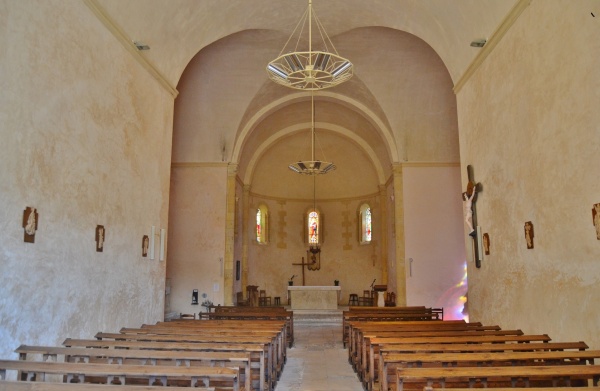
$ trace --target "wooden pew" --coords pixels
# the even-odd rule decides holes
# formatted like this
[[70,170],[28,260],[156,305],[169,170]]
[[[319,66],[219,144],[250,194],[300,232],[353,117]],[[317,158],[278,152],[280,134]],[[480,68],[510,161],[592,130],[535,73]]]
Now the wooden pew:
[[[526,391],[574,391],[572,387],[529,387]],[[447,389],[435,387],[424,387],[422,391],[444,391]],[[498,387],[494,387],[492,391],[515,391],[515,389],[513,388]],[[584,391],[600,391],[600,387],[591,386],[581,389]],[[474,391],[470,388],[452,388],[452,391]]]
[[162,335],[171,336],[216,336],[228,338],[230,336],[251,336],[260,337],[277,338],[277,345],[287,346],[285,328],[259,329],[250,328],[245,325],[238,324],[237,328],[224,328],[218,325],[214,325],[209,328],[132,328],[122,328],[118,333],[129,335],[137,335],[158,336]]
[[[183,321],[177,320],[166,322],[158,322],[154,325],[142,325],[142,328],[152,327],[169,328],[173,327],[180,328],[194,328],[215,327],[215,325],[220,324],[225,328],[234,328],[240,330],[240,319],[204,319],[200,321]],[[256,329],[267,328],[280,325],[283,322],[289,347],[292,347],[294,342],[293,333],[293,314],[289,312],[285,315],[285,319],[254,319],[251,316],[244,319],[244,325]],[[278,317],[283,318],[283,316]]]
[[345,317],[343,319],[343,343],[345,348],[350,342],[351,336],[355,328],[360,327],[368,327],[379,328],[387,326],[388,327],[393,327],[398,330],[421,330],[421,325],[427,329],[430,327],[447,330],[448,329],[465,330],[467,322],[461,321],[384,321],[351,320],[350,320]]
[[[382,353],[379,375],[380,390],[388,390],[388,384],[393,382],[398,368],[407,367],[427,367],[474,366],[533,365],[584,365],[588,364],[593,365],[596,358],[600,358],[600,350],[576,351],[545,351],[523,352],[446,353]],[[373,389],[374,379],[370,379],[369,391]]]
[[474,344],[507,344],[527,343],[537,341],[548,342],[552,339],[546,334],[540,335],[519,335],[497,336],[471,336],[466,334],[461,336],[443,336],[421,337],[395,337],[385,338],[365,336],[356,359],[355,369],[364,384],[368,384],[369,374],[372,368],[373,375],[374,377],[378,366],[379,344],[384,343],[390,343],[399,344],[403,343],[420,344],[440,343],[447,344],[465,343]]
[[439,330],[473,330],[477,331],[496,330],[500,330],[500,326],[483,326],[480,322],[467,323],[463,321],[397,321],[379,320],[375,321],[355,320],[345,320],[343,326],[344,333],[343,337],[344,347],[348,344],[355,328],[379,330],[390,329],[412,331],[418,331],[434,329]]
[[[293,312],[286,310],[279,310],[269,311],[263,309],[271,307],[237,307],[238,311],[207,313],[201,313],[202,319],[204,320],[208,319],[213,320],[225,320],[229,319],[236,320],[285,320],[288,328],[287,332],[292,340],[292,347],[293,343]],[[261,310],[246,310],[250,308],[258,308]]]
[[348,346],[349,361],[354,366],[356,362],[356,357],[360,349],[357,336],[359,331],[364,330],[368,330],[372,331],[390,329],[397,332],[404,331],[408,332],[417,331],[455,331],[478,330],[488,330],[479,323],[468,323],[462,321],[392,321],[378,322],[356,321],[350,321],[346,322],[346,328],[344,338],[344,347]]
[[[143,341],[113,340],[100,340],[78,339],[67,338],[62,344],[67,347],[80,347],[113,350],[130,349],[176,350],[177,351],[191,351],[242,352],[250,354],[251,358],[251,374],[257,370],[259,374],[257,384],[252,380],[254,390],[270,390],[274,389],[274,382],[273,375],[275,372],[273,361],[268,359],[268,351],[264,344],[258,343],[252,344],[210,343],[165,342]],[[252,375],[252,379],[256,377]]]
[[[438,321],[442,322],[438,314],[423,312],[407,312],[399,309],[394,311],[389,310],[357,311],[343,311],[343,320],[344,342],[346,339],[348,328],[348,322],[356,321],[365,322],[385,322],[396,321],[394,322],[405,321],[415,322],[422,321]],[[464,321],[451,321],[448,323],[464,323]]]
[[436,330],[436,329],[417,331],[407,330],[403,331],[393,330],[379,330],[363,329],[359,327],[353,330],[350,341],[350,346],[353,353],[360,354],[362,348],[365,344],[365,337],[376,338],[415,337],[436,337],[467,336],[512,336],[523,335],[522,330],[488,330],[480,331],[476,329],[452,330]]
[[249,312],[253,311],[258,312],[290,312],[285,307],[279,306],[272,306],[252,307],[248,307],[240,308],[240,306],[215,306],[214,308],[215,312]]
[[[355,369],[359,375],[359,378],[363,380],[365,387],[373,383],[373,379],[377,376],[377,365],[379,361],[376,356],[379,352],[372,345],[368,345],[364,342],[365,337],[371,338],[420,337],[443,337],[466,336],[472,337],[493,336],[512,336],[523,335],[522,330],[487,330],[483,331],[461,330],[452,330],[410,331],[379,330],[373,331],[358,329],[352,339],[351,345],[356,352],[356,357],[352,362]],[[361,352],[368,347],[374,351],[370,352],[365,350],[366,356]]]
[[[0,391],[159,391],[165,389],[161,386],[146,386],[128,385],[124,386],[118,385],[94,384],[86,383],[69,383],[47,382],[16,381],[0,380]],[[215,387],[196,387],[193,391],[215,391]]]
[[245,391],[251,391],[250,354],[241,352],[207,352],[187,351],[161,350],[107,349],[63,347],[41,346],[21,345],[14,351],[19,354],[19,360],[28,361],[38,358],[34,361],[50,361],[59,362],[58,355],[63,356],[63,362],[79,363],[80,362],[89,363],[112,364],[170,365],[183,366],[203,365],[207,366],[236,367],[240,368],[240,378],[243,373]]
[[282,321],[277,321],[279,324],[274,324],[262,325],[253,321],[246,321],[242,324],[238,321],[232,322],[227,324],[217,323],[213,323],[213,321],[202,321],[195,325],[183,326],[168,326],[144,325],[140,328],[122,328],[119,333],[134,334],[153,334],[188,335],[202,333],[219,333],[225,335],[233,333],[236,335],[258,335],[267,336],[275,334],[279,336],[280,343],[285,344],[290,348],[293,341],[288,335],[286,324]]
[[586,384],[590,379],[596,387],[600,378],[600,365],[557,365],[555,366],[513,366],[491,367],[455,367],[433,368],[397,368],[396,391],[402,391],[406,388],[422,390],[424,386],[432,386],[437,383],[443,388],[452,387],[461,387],[460,384],[466,384],[470,388],[474,387],[477,382],[481,382],[484,388],[491,383],[496,387],[515,387],[522,382],[527,388],[531,385],[548,384],[553,387],[562,382],[568,387],[577,384]]
[[[584,351],[590,347],[585,343],[580,341],[578,342],[552,342],[524,343],[516,344],[512,343],[508,344],[409,344],[391,344],[383,343],[379,344],[379,355],[377,361],[379,363],[383,362],[381,357],[385,354],[401,354],[423,353],[427,352],[436,353],[453,353],[502,352],[525,352],[548,351]],[[381,374],[381,368],[377,371]]]
[[239,377],[237,368],[190,367],[172,366],[104,364],[83,364],[47,362],[38,362],[15,360],[0,360],[0,379],[7,380],[7,371],[19,371],[27,381],[32,381],[35,376],[35,381],[43,381],[47,374],[65,375],[67,384],[76,381],[83,384],[90,377],[105,377],[107,385],[118,380],[120,384],[125,385],[133,380],[144,380],[151,386],[157,382],[164,386],[177,380],[186,379],[191,387],[195,387],[200,380],[206,387],[210,387],[210,383],[219,382],[226,382],[225,386],[235,391],[239,391]]
[[282,371],[285,360],[286,352],[285,343],[281,343],[277,336],[272,336],[238,335],[236,332],[229,335],[209,335],[206,333],[195,335],[145,335],[133,334],[107,333],[99,332],[94,337],[100,340],[110,339],[115,340],[148,341],[161,342],[179,342],[237,344],[254,344],[259,343],[264,344],[267,350],[267,359],[271,366],[272,372],[267,374],[268,378],[274,381]]

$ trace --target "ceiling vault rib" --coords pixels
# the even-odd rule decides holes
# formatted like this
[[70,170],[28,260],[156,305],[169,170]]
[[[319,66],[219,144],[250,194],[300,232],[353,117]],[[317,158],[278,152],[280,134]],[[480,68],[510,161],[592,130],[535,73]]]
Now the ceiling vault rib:
[[462,88],[481,65],[487,57],[490,54],[520,16],[525,9],[531,4],[532,0],[519,0],[488,39],[486,44],[482,47],[477,55],[457,82],[454,87],[455,94],[458,94]]
[[139,52],[132,41],[118,25],[114,22],[112,20],[95,0],[83,0],[83,1],[99,20],[117,39],[140,65],[149,72],[154,79],[158,81],[161,86],[175,99],[179,93],[154,65],[153,65],[143,56]]

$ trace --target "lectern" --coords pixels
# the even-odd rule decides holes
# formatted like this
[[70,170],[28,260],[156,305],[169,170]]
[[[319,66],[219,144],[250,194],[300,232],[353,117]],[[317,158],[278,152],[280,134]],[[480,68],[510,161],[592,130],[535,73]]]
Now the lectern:
[[374,285],[373,288],[374,291],[377,292],[377,306],[380,307],[384,307],[385,305],[385,301],[384,294],[387,290],[387,285]]

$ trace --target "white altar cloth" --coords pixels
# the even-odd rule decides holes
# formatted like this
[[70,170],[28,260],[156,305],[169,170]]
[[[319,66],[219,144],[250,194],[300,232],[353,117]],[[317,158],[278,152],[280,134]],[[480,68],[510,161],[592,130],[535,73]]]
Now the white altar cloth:
[[291,298],[291,310],[316,309],[337,309],[338,297],[338,293],[342,288],[339,286],[288,286],[288,290]]

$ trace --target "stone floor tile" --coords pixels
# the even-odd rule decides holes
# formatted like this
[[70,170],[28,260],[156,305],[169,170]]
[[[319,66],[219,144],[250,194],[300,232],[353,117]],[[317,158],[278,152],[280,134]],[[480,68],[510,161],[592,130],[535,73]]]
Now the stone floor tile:
[[295,346],[287,350],[288,356],[283,372],[276,386],[275,391],[364,391],[362,386],[348,361],[348,355],[347,350],[343,348],[341,318],[339,324],[307,324],[300,322],[294,325],[294,332]]

